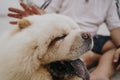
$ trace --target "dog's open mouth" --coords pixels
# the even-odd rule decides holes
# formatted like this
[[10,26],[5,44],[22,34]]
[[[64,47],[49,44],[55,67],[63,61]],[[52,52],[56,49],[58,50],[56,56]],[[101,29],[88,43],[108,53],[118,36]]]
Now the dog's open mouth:
[[84,80],[89,80],[89,74],[87,69],[83,63],[80,59],[75,60],[63,61],[59,61],[53,62],[47,65],[48,69],[51,74],[53,78],[53,80],[63,80],[67,78],[68,77],[76,76],[82,78]]

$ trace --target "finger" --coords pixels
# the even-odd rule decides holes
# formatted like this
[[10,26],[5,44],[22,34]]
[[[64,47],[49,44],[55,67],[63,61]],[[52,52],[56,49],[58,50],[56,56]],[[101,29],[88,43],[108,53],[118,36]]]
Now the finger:
[[11,17],[21,19],[23,16],[19,14],[15,14],[9,13],[8,16]]
[[15,25],[17,24],[17,21],[11,21],[8,23]]
[[31,5],[32,12],[36,14],[40,14],[39,10],[40,9],[35,6],[36,5]]
[[25,11],[31,11],[30,7],[25,4],[26,3],[21,2],[20,4],[23,8]]
[[113,62],[116,62],[114,63],[118,62],[119,58],[119,54],[117,52],[114,56]]
[[8,8],[9,11],[22,14],[23,12],[24,14],[24,11],[14,8]]

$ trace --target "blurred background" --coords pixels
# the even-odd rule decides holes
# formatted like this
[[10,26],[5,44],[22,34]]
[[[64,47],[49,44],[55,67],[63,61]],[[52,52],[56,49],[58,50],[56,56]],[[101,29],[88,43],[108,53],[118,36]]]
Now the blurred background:
[[[13,25],[9,24],[9,21],[16,20],[16,19],[8,17],[7,15],[9,11],[8,12],[8,7],[12,7],[19,8],[23,9],[20,7],[19,2],[22,1],[23,1],[28,4],[28,5],[33,4],[37,5],[39,7],[43,2],[43,0],[0,0],[0,35],[4,32],[10,29],[11,28],[17,27],[15,26],[17,25]],[[109,31],[107,29],[105,24],[102,24],[100,28],[99,29],[98,34],[100,34],[109,35]],[[120,80],[120,72],[116,74],[111,80]]]
[[14,7],[21,8],[19,4],[19,0],[0,0],[0,35],[5,31],[13,27],[13,25],[11,25],[10,26],[9,21],[13,19],[14,20],[13,18],[10,18],[7,16],[8,12],[8,7]]

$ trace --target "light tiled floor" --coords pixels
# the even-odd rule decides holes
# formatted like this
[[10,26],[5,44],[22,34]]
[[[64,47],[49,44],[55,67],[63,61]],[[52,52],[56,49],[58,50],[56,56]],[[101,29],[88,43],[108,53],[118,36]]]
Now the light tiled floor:
[[[7,16],[0,16],[0,35],[5,31],[9,30],[11,28],[17,27],[13,25],[11,25],[9,23],[9,21],[14,20],[14,19],[6,17]],[[102,26],[98,32],[100,35],[100,33],[104,34],[109,35],[109,33],[105,27],[104,26],[106,25],[102,25]],[[113,76],[111,80],[120,80],[120,72],[118,73],[117,74]]]

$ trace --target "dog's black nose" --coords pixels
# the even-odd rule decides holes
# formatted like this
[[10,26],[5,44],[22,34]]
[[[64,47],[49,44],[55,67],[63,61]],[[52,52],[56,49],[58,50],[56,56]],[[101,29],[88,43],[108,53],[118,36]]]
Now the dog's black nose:
[[82,38],[86,40],[89,39],[90,39],[91,35],[90,37],[90,33],[89,33],[85,32],[87,33],[82,33]]

